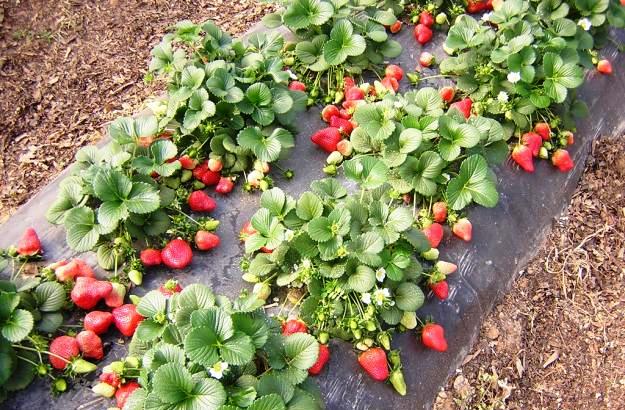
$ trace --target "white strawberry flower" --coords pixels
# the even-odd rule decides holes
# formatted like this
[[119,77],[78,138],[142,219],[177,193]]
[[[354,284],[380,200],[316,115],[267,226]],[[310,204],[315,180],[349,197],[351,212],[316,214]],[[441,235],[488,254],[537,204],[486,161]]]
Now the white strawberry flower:
[[365,293],[363,293],[361,297],[362,302],[368,305],[371,304],[371,294],[367,292]]
[[507,76],[507,80],[511,83],[515,84],[521,80],[521,77],[519,72],[509,72]]
[[491,16],[492,16],[493,13],[491,12],[486,12],[488,13],[484,13],[481,18],[482,21],[489,21]]
[[584,29],[582,30],[589,31],[592,26],[592,25],[591,21],[587,18],[583,18],[578,21],[578,25]]
[[295,233],[293,230],[287,229],[284,233],[284,240],[289,241],[291,241],[294,237]]
[[378,282],[383,282],[386,277],[386,270],[383,268],[378,268],[375,273],[376,278]]
[[383,305],[386,300],[391,297],[390,292],[390,291],[387,287],[382,289],[376,289],[374,292],[373,298],[376,304],[379,305]]
[[228,363],[219,361],[220,362],[215,363],[209,370],[210,376],[216,379],[220,379],[222,378],[224,373],[228,368],[229,367]]
[[497,96],[497,100],[502,103],[505,103],[509,101],[509,97],[507,92],[503,91],[500,91]]

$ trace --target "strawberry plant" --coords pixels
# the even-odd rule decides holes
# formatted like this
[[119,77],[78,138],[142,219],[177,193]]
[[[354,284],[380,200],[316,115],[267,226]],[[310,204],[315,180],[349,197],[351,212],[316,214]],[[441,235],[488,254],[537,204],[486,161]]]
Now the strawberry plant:
[[130,344],[129,357],[122,361],[113,362],[106,367],[94,391],[109,398],[115,394],[118,407],[128,410],[165,408],[176,409],[201,408],[205,409],[248,408],[252,410],[271,409],[282,409],[293,406],[313,410],[323,408],[318,389],[307,380],[308,370],[316,363],[320,348],[314,337],[304,333],[283,336],[277,323],[260,311],[263,302],[252,296],[242,297],[233,301],[221,296],[215,296],[208,287],[194,283],[178,293],[167,295],[158,290],[149,292],[138,302],[137,311],[146,318],[139,326]]
[[397,23],[397,16],[403,9],[403,1],[372,1],[368,2],[350,1],[300,0],[285,0],[276,2],[282,6],[281,11],[264,16],[263,21],[266,26],[273,28],[283,25],[291,31],[297,39],[296,44],[289,45],[284,51],[284,60],[306,85],[310,95],[309,106],[322,96],[326,102],[340,102],[344,95],[344,76],[361,75],[363,71],[375,68],[389,58],[397,57],[401,52],[401,45],[396,41],[391,39],[385,28]]

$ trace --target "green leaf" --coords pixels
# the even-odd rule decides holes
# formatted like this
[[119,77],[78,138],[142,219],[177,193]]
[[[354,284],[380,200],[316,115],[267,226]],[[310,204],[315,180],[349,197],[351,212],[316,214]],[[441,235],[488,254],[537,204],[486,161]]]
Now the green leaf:
[[269,13],[264,16],[261,20],[266,27],[269,28],[276,28],[282,25],[282,16],[278,13]]
[[67,212],[64,223],[66,230],[66,237],[68,245],[73,249],[80,252],[85,252],[91,250],[97,243],[100,235],[99,228],[95,223],[95,218],[93,210],[85,206],[74,208]]
[[418,160],[413,157],[408,157],[403,165],[399,169],[400,176],[411,184],[417,192],[425,196],[431,196],[436,193],[437,185],[436,180],[445,166],[444,162],[437,152],[429,151],[422,153]]
[[214,330],[209,327],[198,327],[191,330],[184,339],[184,349],[188,357],[192,360],[208,367],[219,361],[219,352],[215,346],[218,341],[218,337]]
[[[294,391],[294,386],[293,382],[285,377],[281,374],[273,373],[262,375],[256,387],[259,396],[267,396],[276,394],[280,396],[284,402],[288,402],[293,397]],[[294,369],[299,371],[299,369]]]
[[21,309],[15,309],[10,318],[6,321],[0,330],[1,335],[10,342],[17,343],[23,340],[32,331],[34,324],[34,320],[32,315],[29,311]]
[[351,289],[356,292],[363,293],[370,291],[374,286],[376,282],[375,272],[369,266],[359,265],[356,269],[354,273],[348,277],[348,284]]
[[307,28],[312,25],[319,26],[327,22],[332,16],[334,12],[333,6],[328,2],[317,0],[294,0],[286,10],[283,16],[283,20],[284,24],[293,29],[300,29]]
[[52,313],[42,313],[41,318],[37,323],[37,330],[43,333],[47,333],[52,334],[56,332],[63,323],[64,319],[63,314],[58,312]]
[[326,217],[322,216],[314,219],[309,222],[307,227],[307,231],[309,235],[314,241],[321,242],[325,242],[331,240],[335,235],[332,229],[332,224],[330,220]]
[[366,41],[362,36],[353,33],[353,26],[347,19],[342,19],[335,22],[330,34],[330,40],[324,46],[324,57],[326,62],[331,65],[335,65],[342,64],[350,56],[357,56],[363,53],[366,48]]
[[382,161],[370,156],[358,158],[352,159],[343,163],[346,177],[355,181],[364,189],[374,189],[379,187],[387,181],[388,168]]
[[154,373],[153,384],[153,390],[162,402],[173,404],[178,403],[183,401],[191,396],[195,385],[191,373],[185,368],[176,363],[169,363],[162,366]]
[[60,310],[66,302],[66,293],[64,288],[59,282],[44,282],[35,288],[34,292],[38,302],[38,307],[41,312],[54,312]]
[[166,310],[167,300],[165,296],[161,292],[157,290],[153,290],[144,295],[137,306],[137,312],[143,316],[149,318],[153,318],[159,314],[163,314]]
[[192,313],[191,317],[192,325],[195,327],[209,327],[221,341],[226,340],[233,336],[234,331],[231,317],[223,309],[216,307],[212,307],[207,309],[198,310]]
[[413,312],[417,310],[423,305],[425,297],[419,286],[409,282],[404,282],[398,286],[398,287],[395,291],[394,297],[397,307],[402,310],[405,311]]
[[139,340],[147,342],[151,341],[162,335],[162,334],[165,329],[165,325],[158,323],[151,319],[146,319],[141,321],[136,330],[136,336]]
[[278,394],[271,394],[259,398],[254,401],[248,408],[248,410],[284,410],[286,409],[283,401]]
[[314,336],[303,333],[295,333],[284,338],[284,351],[289,365],[302,370],[306,370],[313,366],[317,360],[319,349],[318,343]]
[[285,205],[286,199],[286,195],[281,189],[277,188],[273,188],[266,191],[261,195],[260,203],[261,207],[266,208],[272,215],[277,216],[283,216],[283,210]]
[[160,205],[160,198],[157,190],[152,185],[141,182],[136,182],[132,184],[132,188],[126,200],[124,201],[130,212],[138,214],[144,214],[152,212],[158,209]]
[[321,216],[323,212],[323,204],[321,200],[318,196],[311,192],[304,192],[300,197],[297,202],[296,209],[296,213],[298,217],[306,221],[312,220]]
[[251,150],[259,160],[267,162],[272,162],[278,159],[282,148],[280,142],[273,133],[267,138],[258,127],[248,127],[239,132],[237,139],[238,143],[244,148]]
[[250,337],[243,332],[235,331],[232,337],[224,342],[219,349],[221,356],[225,362],[235,365],[243,365],[251,361],[255,353],[255,347]]
[[195,283],[197,284],[192,284],[184,288],[182,292],[178,296],[178,305],[195,310],[206,309],[215,306],[215,298],[213,292],[205,285]]
[[416,150],[421,145],[422,139],[422,135],[421,131],[413,128],[410,128],[403,130],[399,136],[399,152],[404,154],[408,154]]
[[462,162],[458,176],[450,180],[447,189],[447,199],[452,209],[459,210],[467,206],[472,200],[485,207],[494,207],[497,203],[499,198],[495,184],[490,177],[487,162],[481,155],[476,154],[469,157]]
[[133,183],[127,176],[116,170],[102,169],[97,173],[93,183],[94,193],[101,201],[123,201],[128,196],[132,189]]

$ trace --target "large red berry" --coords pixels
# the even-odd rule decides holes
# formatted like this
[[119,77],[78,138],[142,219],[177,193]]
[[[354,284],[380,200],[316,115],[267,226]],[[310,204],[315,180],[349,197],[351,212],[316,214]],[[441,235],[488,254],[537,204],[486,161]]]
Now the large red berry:
[[382,348],[376,347],[367,350],[361,353],[358,358],[358,361],[361,367],[376,381],[385,381],[389,375],[386,353]]
[[539,122],[541,123],[536,123],[534,127],[534,131],[541,136],[543,140],[548,141],[551,137],[551,129],[549,124],[544,122]]
[[468,97],[460,101],[454,103],[450,105],[449,110],[455,109],[462,113],[464,117],[468,119],[470,117],[471,113],[472,105],[472,100]]
[[90,330],[99,335],[105,333],[113,322],[113,316],[110,312],[96,311],[91,312],[87,313],[84,319],[83,327],[87,330]]
[[136,310],[136,306],[133,304],[126,304],[119,307],[115,308],[112,312],[114,323],[117,328],[124,336],[131,337],[134,333],[137,327],[144,318]]
[[220,242],[219,236],[211,232],[200,230],[195,234],[195,244],[198,249],[205,251],[213,249],[219,246]]
[[104,298],[105,304],[109,307],[118,307],[124,304],[124,298],[126,294],[126,287],[120,283],[114,282],[111,283],[112,287],[112,291]]
[[49,356],[49,360],[53,368],[60,370],[64,370],[68,363],[66,362],[80,355],[80,351],[79,344],[75,338],[70,336],[60,336],[52,340],[48,350],[53,354]]
[[325,151],[329,153],[336,151],[337,143],[342,140],[341,132],[337,128],[333,127],[328,127],[315,132],[311,137],[311,141],[317,145]]
[[437,248],[442,240],[444,233],[443,228],[440,224],[435,222],[428,226],[423,228],[422,231],[428,240],[432,248]]
[[398,20],[393,24],[389,27],[390,32],[394,34],[397,33],[401,30],[402,26],[402,22]]
[[445,280],[438,282],[429,284],[430,289],[431,289],[435,296],[441,300],[445,300],[448,298],[449,290],[448,284],[446,280]]
[[432,27],[434,23],[434,19],[431,13],[427,11],[422,11],[419,17],[419,23],[424,25],[428,27]]
[[308,331],[307,325],[301,320],[297,319],[290,319],[282,324],[282,334],[286,336],[296,333],[307,333]]
[[404,75],[404,72],[402,68],[396,65],[393,64],[389,65],[385,68],[385,76],[395,78],[397,81],[401,81]]
[[184,239],[176,238],[178,239],[171,240],[163,249],[161,253],[163,263],[167,266],[174,269],[182,269],[186,267],[191,263],[193,254],[190,246]]
[[33,228],[27,228],[23,235],[19,240],[17,244],[17,251],[19,255],[26,256],[32,256],[37,254],[41,252],[41,245],[40,241],[36,232]]
[[306,85],[303,83],[299,81],[291,81],[288,87],[290,90],[295,91],[300,91],[305,92],[306,90]]
[[422,45],[424,45],[430,41],[433,35],[432,30],[427,26],[423,24],[417,24],[414,30],[414,36],[417,42],[418,42]]
[[330,126],[339,129],[339,131],[343,134],[347,136],[351,135],[351,134],[353,130],[353,126],[351,122],[338,116],[335,116],[331,118],[330,122]]
[[231,192],[234,188],[234,183],[231,177],[221,177],[219,183],[216,185],[215,190],[218,194],[226,195]]
[[520,145],[516,145],[512,152],[511,157],[521,168],[527,172],[534,172],[533,155],[532,150],[527,146],[518,144]]
[[531,152],[533,157],[537,157],[540,149],[542,145],[542,137],[538,134],[533,132],[529,132],[522,135],[521,141],[523,145],[527,146]]
[[176,293],[180,293],[183,289],[183,287],[179,284],[178,280],[170,279],[159,287],[159,289],[158,289],[160,293],[166,296],[170,296]]
[[381,81],[381,83],[386,89],[395,93],[397,92],[399,88],[399,84],[397,79],[394,77],[389,76],[385,76]]
[[472,237],[472,225],[470,221],[466,218],[461,218],[454,224],[452,228],[452,232],[458,237],[463,240],[467,242],[471,241]]
[[606,75],[612,74],[613,70],[610,61],[606,60],[607,59],[603,59],[598,62],[597,67],[597,71],[602,74],[608,74]]
[[203,183],[208,186],[215,185],[218,183],[221,176],[219,172],[215,172],[210,170],[208,165],[208,161],[204,161],[204,162],[197,166],[193,170],[193,174],[195,178]]
[[140,256],[141,261],[144,266],[157,266],[162,263],[161,252],[159,249],[148,248],[141,251]]
[[558,149],[553,153],[552,158],[552,164],[556,167],[562,172],[568,172],[574,168],[574,163],[571,158],[569,152],[563,149]]
[[438,223],[444,223],[447,217],[447,204],[444,202],[435,202],[432,207],[433,217],[434,221]]
[[101,281],[88,277],[78,277],[70,294],[71,299],[75,305],[83,309],[88,310],[93,309],[98,303],[101,300],[108,296],[112,292],[113,287],[111,283],[106,281]]
[[328,106],[324,107],[321,113],[321,118],[322,116],[323,121],[329,123],[332,118],[340,115],[338,106],[332,105],[326,105]]
[[485,10],[487,6],[486,7],[487,3],[485,0],[468,0],[467,8],[467,12],[470,14],[475,14]]
[[323,369],[330,359],[330,352],[329,347],[325,344],[319,344],[319,351],[317,360],[312,367],[307,370],[310,375],[316,375],[320,374]]
[[125,404],[127,400],[130,396],[136,389],[140,388],[140,386],[137,382],[131,381],[120,386],[117,390],[115,394],[116,404],[118,409],[123,409]]
[[345,99],[348,101],[360,100],[364,100],[365,96],[365,95],[364,91],[360,88],[355,86],[350,88],[345,92]]
[[216,201],[203,191],[199,190],[191,193],[188,198],[188,204],[192,211],[199,212],[211,212],[215,210],[217,206]]
[[450,103],[453,100],[455,95],[455,91],[454,87],[448,86],[444,86],[439,92],[439,93],[444,102]]
[[429,348],[440,352],[444,352],[448,349],[448,345],[444,335],[444,329],[441,325],[433,323],[428,323],[423,327],[421,336],[422,342],[425,346]]
[[104,355],[103,349],[102,342],[100,338],[94,331],[88,330],[84,330],[77,334],[76,339],[78,343],[80,350],[83,354],[83,357],[97,360],[101,360]]

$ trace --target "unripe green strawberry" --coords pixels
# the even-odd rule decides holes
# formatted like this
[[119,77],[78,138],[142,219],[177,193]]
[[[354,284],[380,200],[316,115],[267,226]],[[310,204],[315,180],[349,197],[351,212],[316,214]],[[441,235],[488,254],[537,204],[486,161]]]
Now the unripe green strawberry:
[[108,398],[110,398],[114,396],[116,389],[112,386],[106,383],[100,382],[93,386],[92,390],[96,395]]
[[439,250],[436,248],[432,248],[427,251],[421,253],[421,255],[424,259],[432,261],[435,260],[437,260],[439,256]]
[[442,13],[437,14],[435,20],[438,25],[442,25],[448,22],[447,16],[446,14],[441,12]]
[[401,396],[405,396],[407,392],[407,389],[405,381],[402,373],[401,370],[394,370],[390,375],[389,380],[395,389]]
[[409,329],[413,329],[417,327],[417,323],[416,314],[415,312],[404,312],[400,321],[400,322],[405,328]]
[[336,165],[340,164],[343,160],[343,157],[340,152],[336,151],[334,151],[326,158],[326,163],[332,165]]
[[71,368],[74,373],[81,374],[91,373],[97,369],[96,365],[87,361],[83,359],[77,359],[72,362],[71,367]]
[[143,273],[135,269],[133,269],[129,271],[127,275],[130,281],[137,286],[141,286],[143,278]]
[[253,288],[253,292],[259,299],[266,300],[271,294],[271,287],[266,283],[256,283]]

